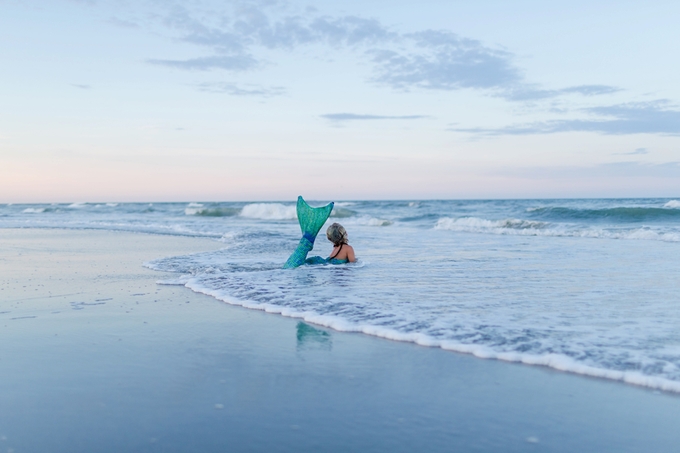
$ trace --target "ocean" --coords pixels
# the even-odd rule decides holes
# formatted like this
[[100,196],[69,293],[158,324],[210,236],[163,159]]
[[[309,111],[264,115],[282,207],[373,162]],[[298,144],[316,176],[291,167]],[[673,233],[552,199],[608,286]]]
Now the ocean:
[[[676,275],[680,244],[680,199],[570,199],[550,200],[337,201],[330,221],[344,224],[359,260],[355,264],[304,266],[289,271],[280,268],[299,241],[300,233],[295,216],[295,203],[247,203],[243,202],[18,204],[0,205],[0,228],[42,228],[99,229],[211,238],[223,245],[218,251],[159,258],[144,265],[156,270],[176,273],[176,277],[158,284],[181,285],[224,302],[301,319],[341,331],[356,332],[495,359],[535,365],[680,393],[680,285]],[[332,246],[321,231],[312,254],[327,256]],[[311,206],[323,206],[329,200],[310,201]]]

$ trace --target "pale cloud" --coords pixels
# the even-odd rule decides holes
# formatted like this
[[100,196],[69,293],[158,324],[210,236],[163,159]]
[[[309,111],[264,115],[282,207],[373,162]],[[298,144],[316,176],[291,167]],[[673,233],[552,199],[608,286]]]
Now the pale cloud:
[[669,162],[656,164],[641,162],[613,162],[590,166],[571,166],[537,167],[506,168],[496,173],[500,174],[530,179],[549,180],[559,179],[576,180],[587,178],[660,178],[677,180],[680,176],[680,162]]
[[201,91],[216,93],[223,93],[238,96],[256,96],[269,97],[284,95],[286,92],[285,88],[278,86],[268,87],[264,87],[253,85],[241,85],[230,83],[213,82],[215,83],[203,83],[197,84],[198,89]]
[[[449,130],[485,136],[547,134],[562,132],[592,132],[611,135],[641,134],[680,135],[680,109],[666,101],[597,104],[608,97],[623,92],[622,88],[606,84],[583,84],[568,86],[546,86],[528,79],[511,51],[498,45],[493,46],[448,30],[426,29],[406,32],[384,24],[379,19],[351,14],[327,15],[314,8],[297,8],[290,3],[271,0],[244,0],[214,3],[197,0],[190,2],[145,2],[122,8],[113,23],[125,28],[129,25],[151,29],[182,44],[184,56],[189,43],[198,53],[184,58],[148,58],[146,63],[186,71],[219,71],[232,74],[247,74],[253,71],[264,71],[276,65],[276,59],[295,53],[313,58],[340,51],[369,69],[364,81],[373,86],[386,87],[399,92],[473,90],[485,96],[498,98],[530,108],[535,113],[547,114],[556,119],[514,124],[496,128],[452,126]],[[263,87],[224,82],[196,84],[198,90],[237,96],[267,97],[278,96],[286,92],[285,86]],[[423,115],[384,116],[375,114],[330,113],[320,116],[333,122],[379,119],[420,119]],[[581,101],[588,101],[588,107],[577,107]]]
[[110,24],[120,28],[130,29],[134,29],[139,28],[139,24],[136,23],[131,21],[122,19],[117,17],[111,17],[106,21]]
[[649,153],[649,151],[645,148],[638,148],[634,150],[629,152],[613,153],[616,155],[644,155]]
[[587,108],[579,110],[590,117],[589,119],[556,120],[496,128],[459,128],[455,127],[448,129],[454,131],[493,136],[508,135],[523,135],[546,134],[564,132],[592,132],[610,135],[649,134],[670,135],[675,136],[680,135],[680,111],[667,100],[620,104]]
[[173,5],[162,19],[162,24],[177,33],[179,40],[208,49],[213,55],[182,59],[148,59],[148,63],[189,70],[222,70],[234,72],[256,69],[266,66],[258,55],[260,49],[293,51],[306,46],[324,46],[355,51],[358,58],[367,58],[373,67],[373,74],[367,81],[401,91],[419,89],[448,91],[466,89],[484,90],[489,95],[501,97],[510,101],[532,101],[576,94],[587,96],[613,94],[621,89],[606,85],[583,85],[554,89],[546,89],[526,81],[511,52],[500,48],[488,46],[478,40],[467,38],[446,30],[424,30],[413,33],[401,33],[384,25],[378,19],[349,15],[335,17],[319,14],[313,8],[291,14],[282,10],[277,2],[240,2],[220,11],[204,14],[186,7]]
[[378,70],[374,81],[400,89],[419,88],[443,90],[452,90],[464,88],[493,89],[516,84],[522,80],[518,70],[512,63],[512,56],[507,52],[486,47],[478,41],[462,38],[452,33],[429,30],[424,32],[407,35],[403,38],[412,42],[412,48],[406,51],[398,51],[385,49],[369,51]]
[[605,85],[583,85],[553,90],[543,89],[533,85],[521,85],[509,89],[500,94],[504,98],[514,101],[530,101],[553,98],[560,96],[572,94],[577,94],[585,96],[596,96],[616,93],[623,90],[616,87]]
[[204,71],[214,69],[224,69],[232,71],[245,71],[257,67],[258,63],[251,55],[240,55],[224,56],[218,55],[216,56],[201,57],[183,60],[157,59],[148,59],[147,62],[153,64],[171,67],[179,69]]
[[333,113],[331,114],[327,114],[319,115],[323,118],[336,122],[362,120],[411,120],[428,118],[428,116],[422,115],[380,115],[364,114],[342,113]]

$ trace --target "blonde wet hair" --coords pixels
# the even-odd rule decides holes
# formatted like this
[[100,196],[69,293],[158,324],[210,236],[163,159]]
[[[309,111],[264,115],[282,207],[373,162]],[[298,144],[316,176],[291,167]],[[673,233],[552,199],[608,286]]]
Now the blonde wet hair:
[[327,229],[326,233],[328,240],[332,242],[335,246],[339,246],[342,244],[348,244],[348,236],[346,231],[344,227],[337,223],[333,223]]

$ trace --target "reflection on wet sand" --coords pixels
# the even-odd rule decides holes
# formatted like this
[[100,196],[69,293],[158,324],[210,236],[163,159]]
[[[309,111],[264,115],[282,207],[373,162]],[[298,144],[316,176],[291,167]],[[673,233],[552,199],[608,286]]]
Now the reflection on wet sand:
[[324,330],[315,328],[303,322],[298,322],[296,327],[297,347],[298,350],[307,349],[317,349],[332,350],[332,338],[330,333]]

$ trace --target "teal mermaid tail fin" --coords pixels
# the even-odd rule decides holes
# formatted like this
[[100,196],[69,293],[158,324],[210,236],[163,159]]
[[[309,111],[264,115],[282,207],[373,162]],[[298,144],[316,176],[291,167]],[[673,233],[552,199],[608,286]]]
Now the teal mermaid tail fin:
[[303,234],[308,234],[315,238],[322,227],[330,215],[335,204],[332,202],[323,207],[314,208],[308,205],[306,201],[299,195],[297,202],[296,210],[301,230]]
[[313,244],[318,233],[330,215],[333,209],[334,203],[332,202],[323,207],[315,208],[308,205],[300,195],[297,201],[296,211],[301,230],[303,235],[296,249],[283,266],[283,268],[294,268],[304,264],[308,253],[313,249]]

